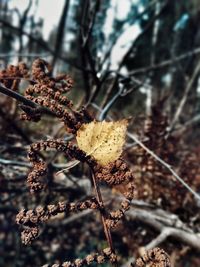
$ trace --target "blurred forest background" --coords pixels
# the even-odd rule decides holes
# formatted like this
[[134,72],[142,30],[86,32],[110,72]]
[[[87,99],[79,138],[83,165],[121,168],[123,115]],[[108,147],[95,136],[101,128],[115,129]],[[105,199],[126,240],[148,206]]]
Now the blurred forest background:
[[[113,233],[113,241],[120,258],[120,266],[125,266],[128,261],[138,256],[142,248],[162,247],[168,253],[174,267],[193,267],[200,266],[200,147],[200,33],[200,0],[185,1],[181,0],[63,0],[52,1],[42,0],[0,0],[0,64],[1,70],[6,69],[9,64],[15,65],[22,61],[30,67],[36,58],[42,58],[50,63],[54,74],[67,73],[72,77],[74,84],[69,96],[78,108],[84,105],[97,120],[116,120],[126,118],[130,121],[124,153],[125,159],[135,174],[135,199],[129,212]],[[39,238],[28,247],[21,244],[19,228],[15,222],[16,213],[23,207],[32,208],[43,203],[47,204],[63,199],[73,201],[83,199],[92,193],[88,170],[80,164],[66,172],[54,175],[66,165],[66,160],[52,152],[44,155],[52,163],[52,184],[48,192],[36,197],[30,196],[26,184],[26,178],[31,166],[26,158],[28,145],[38,140],[44,140],[49,137],[70,138],[62,124],[54,118],[47,116],[37,123],[21,121],[19,117],[20,109],[18,102],[0,93],[0,266],[34,266],[81,257],[105,246],[103,230],[98,218],[89,213],[83,213],[81,217],[71,217],[67,215],[45,225]],[[115,201],[119,193],[113,190],[111,195],[105,188],[105,198],[113,197],[110,205],[116,205]],[[26,81],[20,87],[19,93],[23,93]],[[0,70],[0,83],[2,80],[3,74]]]

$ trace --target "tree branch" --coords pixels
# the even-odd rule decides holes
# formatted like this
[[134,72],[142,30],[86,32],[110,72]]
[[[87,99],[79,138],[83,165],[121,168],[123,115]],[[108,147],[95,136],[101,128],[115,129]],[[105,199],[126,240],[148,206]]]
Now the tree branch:
[[173,119],[172,120],[171,124],[168,130],[168,136],[169,134],[173,129],[179,118],[185,104],[187,100],[188,95],[193,86],[194,82],[198,75],[200,71],[200,61],[199,61],[196,67],[192,76],[187,85],[182,98],[178,106]]
[[55,116],[55,115],[52,111],[45,107],[43,107],[26,98],[20,94],[8,88],[7,88],[1,84],[0,85],[0,93],[1,93],[10,97],[25,105],[38,110],[38,111],[42,113],[51,115]]
[[150,71],[155,70],[166,67],[174,63],[174,62],[178,62],[183,60],[189,57],[200,54],[200,46],[192,51],[190,51],[174,58],[173,59],[169,59],[161,62],[157,64],[152,65],[147,67],[135,69],[135,70],[129,72],[129,75],[133,75],[145,73]]
[[[182,227],[178,225],[174,225],[174,221],[169,219],[169,215],[166,211],[165,214],[165,218],[164,217],[163,219],[163,215],[159,216],[152,210],[146,211],[148,210],[135,209],[131,209],[126,213],[131,219],[138,220],[150,226],[156,230],[162,233],[164,230],[166,238],[170,236],[171,236],[197,250],[198,251],[200,251],[200,236],[192,231],[191,229],[187,228],[182,228]],[[165,219],[166,217],[167,219],[167,223],[165,223]],[[163,236],[164,238],[164,233]],[[148,244],[147,247],[149,246]]]

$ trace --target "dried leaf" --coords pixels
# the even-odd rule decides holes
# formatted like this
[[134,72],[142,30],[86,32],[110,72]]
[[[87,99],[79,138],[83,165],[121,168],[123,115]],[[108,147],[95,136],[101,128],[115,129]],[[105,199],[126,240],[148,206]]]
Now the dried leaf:
[[100,165],[105,165],[118,159],[122,152],[122,148],[125,141],[125,137],[127,126],[127,120],[123,120],[115,122],[105,122],[107,121],[99,122],[94,121],[87,124],[83,124],[77,133],[76,137],[78,145],[80,149],[87,153],[87,155],[92,155],[97,161]]

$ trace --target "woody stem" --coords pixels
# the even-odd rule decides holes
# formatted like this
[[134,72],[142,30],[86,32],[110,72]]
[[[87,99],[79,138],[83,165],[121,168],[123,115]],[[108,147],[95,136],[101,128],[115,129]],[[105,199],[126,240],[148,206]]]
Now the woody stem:
[[112,238],[110,230],[107,225],[106,222],[105,214],[104,205],[102,197],[98,183],[96,178],[94,172],[92,172],[92,178],[94,186],[95,193],[97,200],[98,201],[101,208],[100,209],[101,217],[104,230],[105,235],[110,248],[113,253],[114,253],[114,249],[113,245]]
[[52,115],[56,116],[55,115],[52,111],[45,107],[43,107],[30,100],[26,98],[20,94],[4,86],[0,83],[0,93],[1,93],[10,97],[16,100],[26,106],[28,106],[32,108],[37,108],[40,112]]

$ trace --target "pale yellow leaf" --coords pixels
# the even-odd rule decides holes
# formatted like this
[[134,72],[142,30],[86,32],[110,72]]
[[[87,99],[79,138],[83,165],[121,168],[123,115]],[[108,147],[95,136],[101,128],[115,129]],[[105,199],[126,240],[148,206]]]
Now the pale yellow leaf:
[[77,133],[76,137],[78,145],[80,149],[87,153],[87,155],[92,155],[97,161],[100,165],[105,165],[118,159],[122,152],[123,145],[125,140],[125,136],[127,127],[127,120],[123,120],[115,122],[105,122],[107,121],[99,122],[94,121],[87,124],[83,124]]

